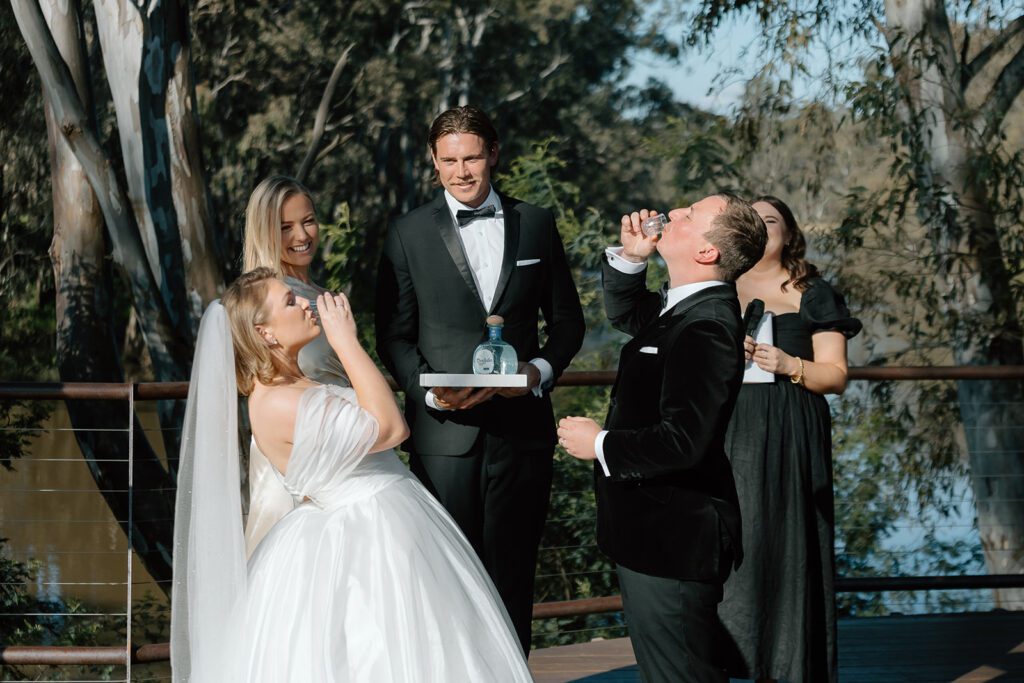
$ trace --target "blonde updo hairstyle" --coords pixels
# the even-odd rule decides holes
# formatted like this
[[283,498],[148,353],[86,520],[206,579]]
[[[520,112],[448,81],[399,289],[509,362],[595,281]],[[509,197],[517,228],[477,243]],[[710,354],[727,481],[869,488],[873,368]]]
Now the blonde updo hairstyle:
[[246,209],[244,243],[244,270],[249,271],[259,268],[271,268],[277,277],[282,277],[281,262],[282,253],[281,222],[282,205],[290,197],[297,194],[305,195],[313,204],[313,197],[310,191],[297,180],[291,177],[282,175],[274,175],[265,179],[253,190]]
[[239,393],[247,396],[251,393],[257,380],[265,384],[271,382],[277,373],[272,360],[272,351],[255,327],[267,322],[268,311],[266,305],[270,280],[278,276],[272,268],[257,268],[239,276],[228,288],[221,300],[227,313],[232,335],[236,376]]

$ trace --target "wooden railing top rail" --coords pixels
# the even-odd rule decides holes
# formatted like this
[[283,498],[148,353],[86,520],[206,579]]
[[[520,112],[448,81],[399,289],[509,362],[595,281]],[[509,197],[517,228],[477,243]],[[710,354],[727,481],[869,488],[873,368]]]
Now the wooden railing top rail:
[[[187,397],[189,382],[98,383],[30,382],[0,382],[0,398],[32,400],[126,400],[132,391],[136,400],[182,399]],[[849,373],[850,380],[892,381],[953,380],[993,380],[1024,379],[1024,366],[911,366],[907,367],[877,366],[851,367]],[[590,386],[609,386],[614,382],[615,370],[598,371],[572,371],[564,373],[557,382],[557,387]],[[394,381],[388,378],[392,388],[398,390]]]

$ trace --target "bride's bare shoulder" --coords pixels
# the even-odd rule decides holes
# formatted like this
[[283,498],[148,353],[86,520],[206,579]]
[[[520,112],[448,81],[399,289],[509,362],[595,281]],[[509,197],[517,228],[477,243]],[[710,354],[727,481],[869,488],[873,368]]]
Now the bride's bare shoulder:
[[257,383],[248,399],[249,415],[253,430],[261,442],[291,443],[299,403],[304,392],[310,388],[310,384],[264,385]]

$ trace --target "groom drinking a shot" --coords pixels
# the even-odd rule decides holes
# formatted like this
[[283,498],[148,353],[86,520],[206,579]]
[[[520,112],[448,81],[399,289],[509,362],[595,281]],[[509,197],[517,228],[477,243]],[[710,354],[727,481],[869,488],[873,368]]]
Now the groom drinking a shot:
[[[622,350],[604,430],[589,418],[567,417],[559,421],[559,441],[569,453],[580,460],[594,460],[599,546],[616,564],[628,628],[645,683],[725,682],[728,678],[714,660],[722,583],[742,557],[739,509],[732,471],[723,446],[726,429],[742,381],[744,334],[734,280],[761,259],[768,235],[761,219],[747,202],[727,194],[717,194],[669,213],[669,221],[660,237],[646,237],[640,229],[648,211],[635,212],[621,219],[621,247],[608,249],[603,270],[604,301],[612,325],[633,337]],[[646,261],[657,249],[669,270],[670,286],[664,299],[646,287]]]

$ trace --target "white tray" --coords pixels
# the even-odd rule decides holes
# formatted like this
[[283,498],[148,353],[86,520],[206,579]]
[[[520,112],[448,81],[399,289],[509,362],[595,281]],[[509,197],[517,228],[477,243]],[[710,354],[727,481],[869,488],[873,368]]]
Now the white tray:
[[515,387],[522,388],[527,386],[527,375],[521,374],[502,375],[498,374],[485,375],[450,373],[422,373],[420,377],[420,385],[426,387]]

